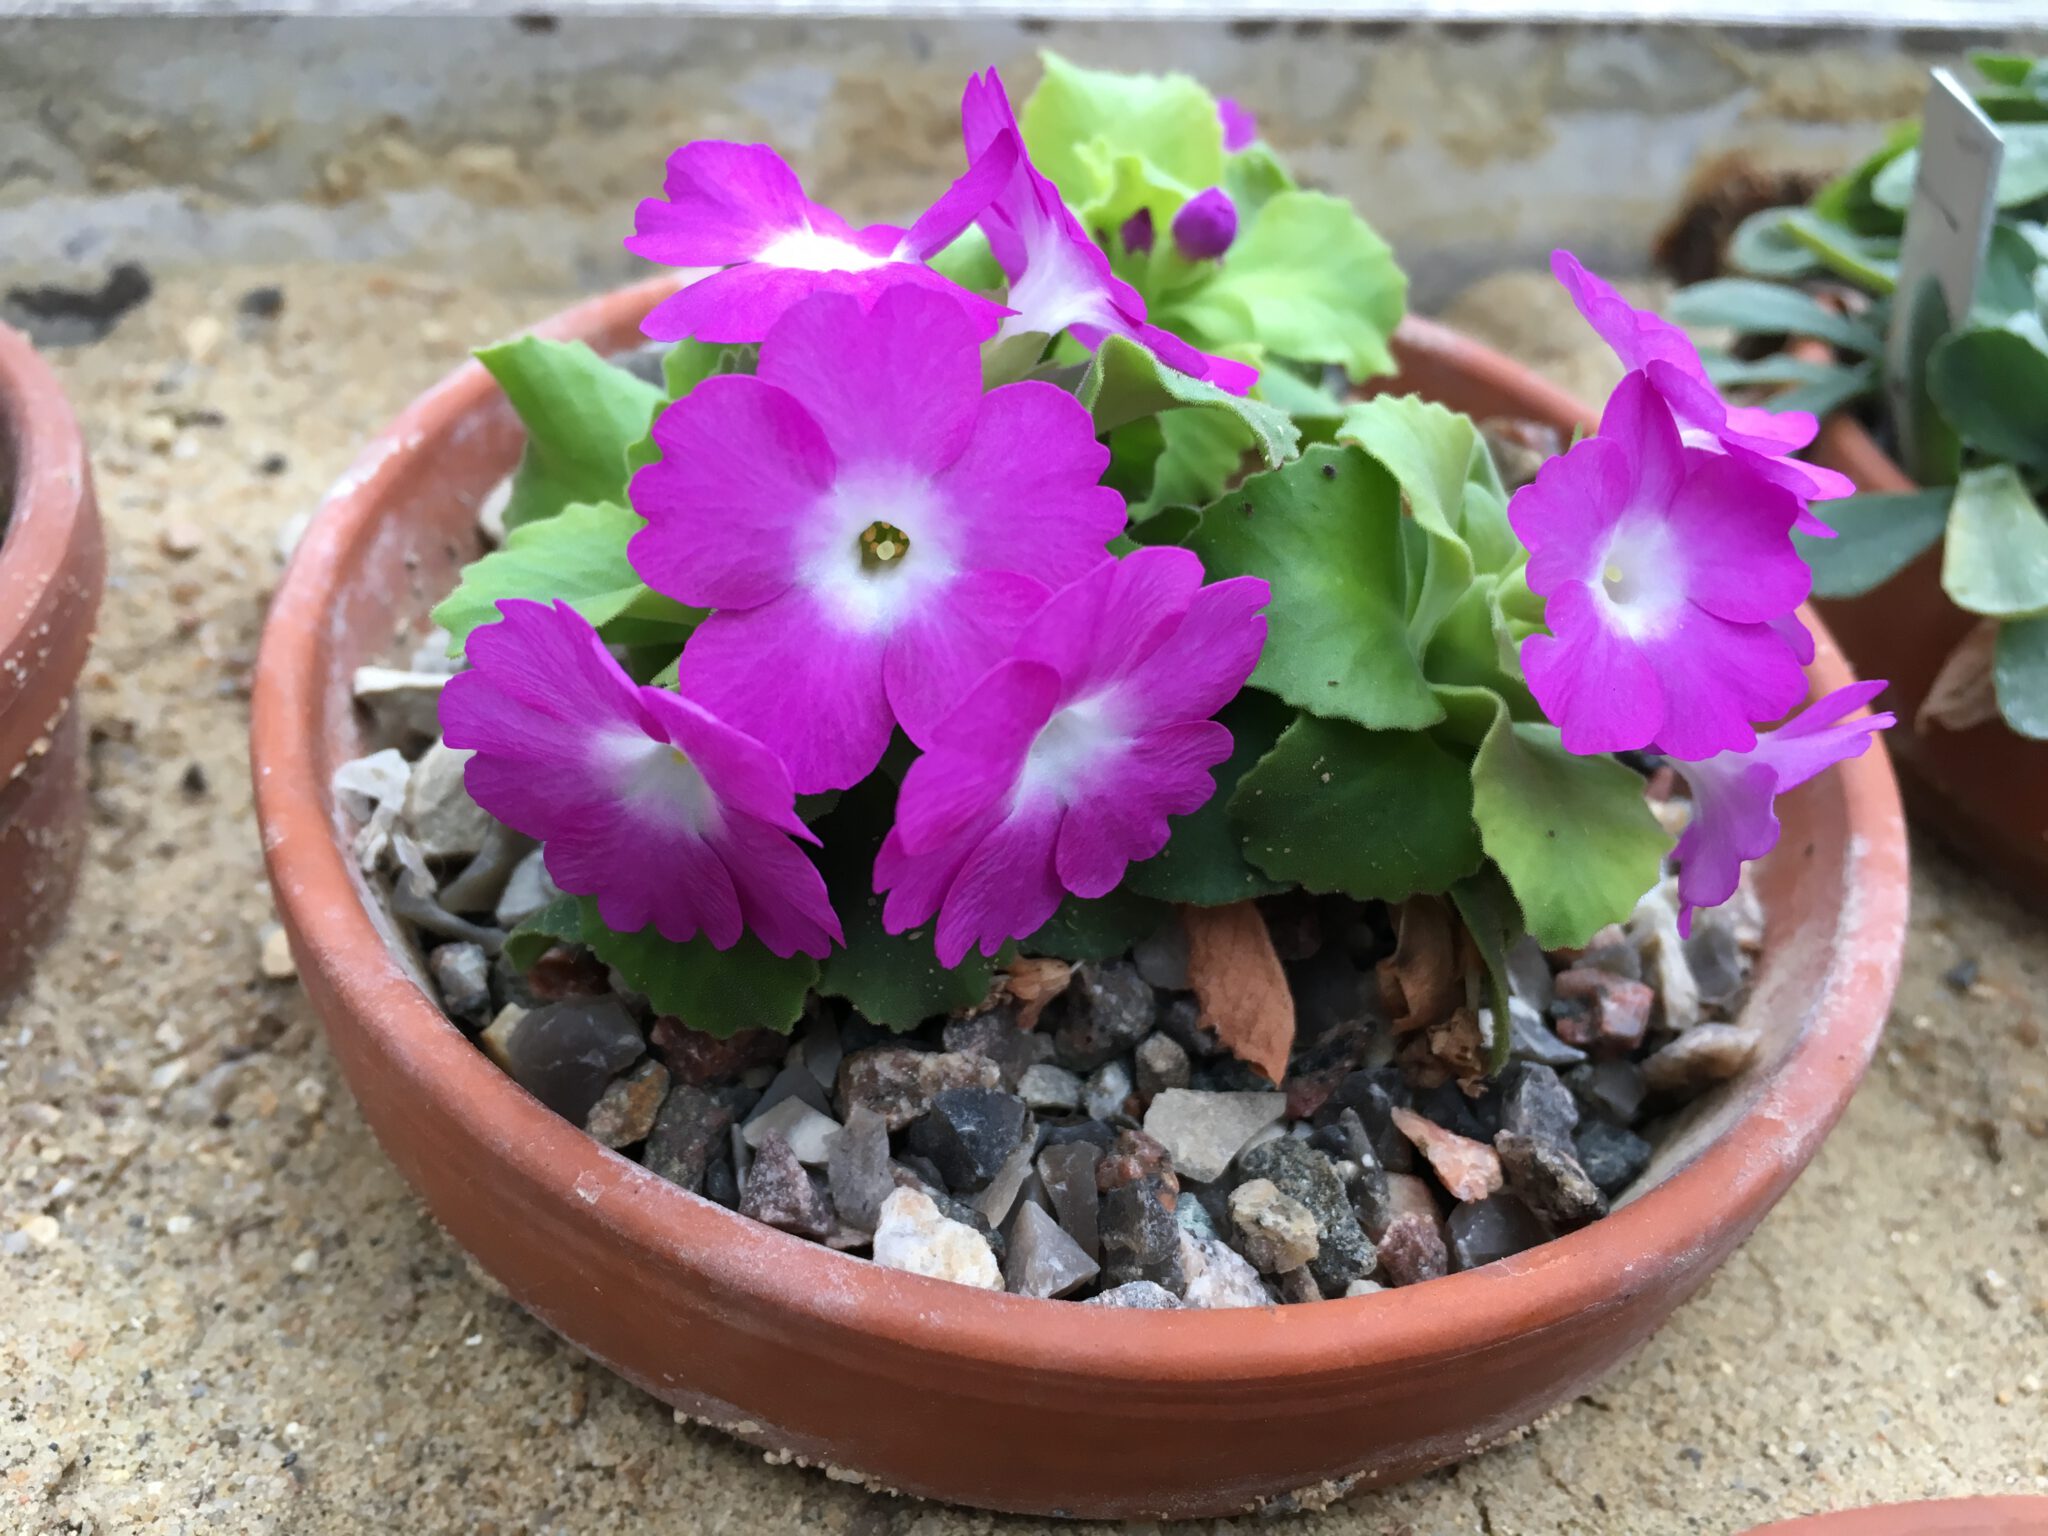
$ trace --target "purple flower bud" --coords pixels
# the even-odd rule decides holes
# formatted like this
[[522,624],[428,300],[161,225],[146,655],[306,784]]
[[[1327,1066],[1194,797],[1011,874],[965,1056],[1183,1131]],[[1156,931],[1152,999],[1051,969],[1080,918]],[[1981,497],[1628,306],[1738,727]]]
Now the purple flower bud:
[[1149,254],[1155,243],[1155,232],[1152,214],[1149,207],[1143,207],[1132,215],[1121,227],[1120,236],[1124,249],[1134,255]]
[[1219,187],[1212,187],[1188,201],[1176,215],[1172,224],[1172,233],[1177,248],[1182,256],[1192,261],[1222,257],[1233,242],[1237,228],[1237,212],[1231,197]]
[[1224,97],[1218,99],[1218,113],[1222,126],[1224,151],[1231,153],[1237,153],[1249,147],[1257,138],[1257,126],[1255,116],[1232,98]]

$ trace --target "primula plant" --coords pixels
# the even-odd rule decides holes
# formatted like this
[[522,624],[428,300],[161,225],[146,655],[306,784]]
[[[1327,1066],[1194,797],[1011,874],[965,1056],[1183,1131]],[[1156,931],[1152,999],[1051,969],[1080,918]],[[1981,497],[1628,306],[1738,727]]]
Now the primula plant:
[[961,174],[910,226],[855,226],[813,200],[770,148],[694,142],[672,155],[663,196],[642,203],[629,249],[688,274],[645,320],[666,351],[659,387],[574,345],[524,338],[481,353],[529,430],[500,548],[474,563],[437,614],[468,662],[443,693],[442,722],[480,806],[540,842],[562,896],[512,935],[514,963],[562,939],[593,949],[661,1012],[713,1033],[792,1025],[815,989],[894,1029],[977,1004],[1016,955],[1103,960],[1159,929],[1175,904],[1209,908],[1297,890],[1391,903],[1436,894],[1459,911],[1504,1020],[1506,952],[1527,933],[1549,950],[1583,945],[1657,884],[1672,843],[1645,799],[1646,753],[1671,762],[1694,802],[1678,851],[1684,913],[1724,901],[1777,836],[1773,798],[1862,747],[1889,716],[1854,716],[1875,685],[1846,689],[1799,712],[1813,643],[1794,613],[1810,584],[1793,530],[1828,531],[1811,504],[1846,488],[1793,458],[1813,420],[1728,405],[1686,338],[1559,253],[1558,276],[1630,371],[1591,435],[1510,496],[1475,423],[1430,402],[1351,389],[1388,370],[1405,284],[1383,244],[1344,202],[1297,186],[1243,111],[1182,78],[1113,77],[1054,60],[1019,116],[993,71],[966,87]]
[[[1830,546],[1806,545],[1819,596],[1849,598],[1879,588],[1940,541],[1943,587],[1952,601],[1985,622],[1961,659],[1981,672],[1984,639],[1991,639],[1991,679],[2004,721],[2021,735],[2048,740],[2048,359],[2048,62],[2013,55],[1979,54],[1977,104],[1998,124],[2006,145],[1995,197],[1998,213],[1973,310],[1946,330],[1916,327],[1909,368],[1918,398],[1911,425],[1879,416],[1882,341],[1891,327],[1900,240],[1918,169],[1920,122],[1901,123],[1880,151],[1820,191],[1804,208],[1765,210],[1746,221],[1731,242],[1730,263],[1744,275],[1697,284],[1677,294],[1670,312],[1687,323],[1733,328],[1736,350],[1707,358],[1707,375],[1722,385],[1792,386],[1772,403],[1795,417],[1849,406],[1868,412],[1880,437],[1924,491],[1855,496],[1830,512],[1841,537]],[[1815,361],[1770,350],[1785,335],[1811,337],[1832,346],[1834,358]]]

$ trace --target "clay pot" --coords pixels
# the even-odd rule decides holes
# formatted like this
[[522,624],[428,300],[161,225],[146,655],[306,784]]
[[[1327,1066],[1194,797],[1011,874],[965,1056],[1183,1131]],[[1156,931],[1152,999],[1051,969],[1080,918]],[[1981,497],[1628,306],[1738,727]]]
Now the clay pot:
[[[1955,606],[1940,585],[1942,548],[1938,543],[1892,579],[1860,597],[1819,602],[1815,605],[1860,674],[1890,680],[1881,704],[1896,711],[1900,724],[1888,737],[1912,813],[2020,893],[2039,903],[2048,903],[2048,742],[2023,739],[1997,718],[1959,732],[1931,722],[1921,730],[1917,715],[1946,657],[1981,620]],[[1839,414],[1824,423],[1811,456],[1849,476],[1866,492],[1899,493],[1918,488],[1855,420]]]
[[[661,1399],[756,1444],[912,1493],[1007,1511],[1092,1517],[1215,1516],[1269,1503],[1325,1501],[1356,1485],[1405,1478],[1482,1449],[1593,1384],[1692,1294],[1782,1194],[1843,1108],[1877,1042],[1899,962],[1907,901],[1906,850],[1895,785],[1881,749],[1817,780],[1784,803],[1785,836],[1761,883],[1773,920],[1750,1014],[1771,1037],[1754,1071],[1701,1104],[1617,1214],[1519,1259],[1403,1291],[1280,1309],[1143,1314],[990,1294],[886,1270],[752,1223],[609,1152],[532,1100],[447,1022],[391,938],[346,850],[351,831],[328,789],[334,767],[360,751],[350,672],[385,655],[476,553],[476,506],[517,460],[521,433],[482,368],[470,362],[416,402],[365,452],[312,523],[277,595],[258,659],[253,726],[254,779],[272,883],[305,982],[372,1130],[442,1223],[535,1317]],[[1500,356],[1418,321],[1396,339],[1408,375],[1453,405],[1538,416],[1569,429],[1584,409]],[[638,341],[637,320],[666,289],[653,284],[596,299],[541,328],[611,352]],[[1825,637],[1813,679],[1825,691],[1849,676]]]
[[2048,1497],[2007,1496],[1904,1503],[1805,1517],[1757,1528],[1748,1536],[2048,1536]]
[[37,948],[49,937],[67,906],[84,846],[85,799],[83,730],[75,700],[77,681],[87,655],[104,582],[104,547],[83,440],[55,377],[22,336],[0,324],[0,567],[0,1006],[21,983]]

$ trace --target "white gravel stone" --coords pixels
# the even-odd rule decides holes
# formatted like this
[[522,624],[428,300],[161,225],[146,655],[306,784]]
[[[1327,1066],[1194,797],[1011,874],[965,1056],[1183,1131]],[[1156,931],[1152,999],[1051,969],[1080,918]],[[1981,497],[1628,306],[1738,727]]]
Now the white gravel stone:
[[1186,1277],[1184,1304],[1190,1308],[1215,1309],[1267,1306],[1273,1302],[1252,1265],[1218,1239],[1197,1238],[1182,1228],[1180,1238],[1182,1267]]
[[821,1167],[828,1164],[833,1137],[842,1129],[839,1123],[818,1111],[799,1097],[784,1097],[755,1116],[743,1127],[743,1137],[749,1147],[758,1150],[769,1133],[781,1133],[800,1163],[808,1166]]
[[1168,1149],[1177,1172],[1184,1178],[1208,1183],[1220,1177],[1252,1138],[1285,1116],[1285,1094],[1254,1092],[1213,1092],[1170,1088],[1154,1097],[1144,1120],[1144,1130]]
[[495,823],[470,797],[463,782],[463,768],[471,754],[436,742],[413,766],[413,773],[406,790],[403,818],[422,855],[430,859],[473,856],[483,847]]
[[873,1260],[882,1266],[989,1290],[1004,1290],[1002,1273],[987,1241],[969,1226],[945,1217],[930,1197],[915,1189],[898,1188],[883,1203],[873,1245]]

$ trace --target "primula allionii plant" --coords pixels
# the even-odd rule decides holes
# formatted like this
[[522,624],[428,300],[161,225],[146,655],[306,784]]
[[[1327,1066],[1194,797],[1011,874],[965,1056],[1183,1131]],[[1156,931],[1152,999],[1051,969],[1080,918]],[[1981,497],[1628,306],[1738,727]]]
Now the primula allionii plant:
[[632,249],[695,272],[646,322],[668,348],[656,386],[575,346],[524,338],[482,353],[530,431],[499,549],[474,564],[438,614],[471,663],[447,688],[444,723],[480,805],[541,841],[563,897],[512,935],[514,962],[561,938],[588,945],[664,1012],[711,1031],[790,1026],[815,989],[897,1029],[977,1002],[1016,953],[1106,959],[1159,927],[1173,905],[1214,906],[1297,889],[1390,903],[1435,894],[1457,906],[1500,996],[1505,949],[1526,931],[1549,948],[1577,945],[1634,910],[1671,849],[1622,750],[1651,749],[1677,761],[1697,810],[1680,849],[1686,909],[1721,901],[1776,836],[1773,797],[1862,746],[1886,718],[1846,718],[1869,694],[1852,688],[1759,735],[1801,702],[1810,640],[1794,613],[1808,583],[1790,531],[1832,487],[1789,458],[1798,431],[1725,405],[1686,344],[1561,254],[1559,273],[1632,369],[1600,427],[1510,499],[1472,421],[1415,397],[1348,398],[1348,384],[1388,370],[1404,285],[1384,246],[1342,201],[1297,188],[1244,111],[1183,78],[1103,75],[1055,59],[1019,115],[992,71],[966,88],[966,172],[912,225],[856,228],[813,202],[766,147],[693,143],[671,157],[666,200],[643,204]]
[[[1670,313],[1686,324],[1730,328],[1744,344],[1741,355],[1711,354],[1704,367],[1721,384],[1791,388],[1771,402],[1781,422],[1860,404],[1879,439],[1923,491],[1857,495],[1826,509],[1840,537],[1827,547],[1807,546],[1818,596],[1847,599],[1879,589],[1940,543],[1942,586],[1953,603],[1978,619],[1947,661],[1916,725],[1961,730],[1999,716],[2020,735],[2048,741],[2048,297],[2048,60],[1984,52],[1975,56],[1978,106],[1997,124],[2006,146],[1994,197],[1997,215],[1971,313],[1947,318],[1907,314],[1903,373],[1913,381],[1906,420],[1895,420],[1879,397],[1883,340],[1894,324],[1900,241],[1920,162],[1918,120],[1899,124],[1878,152],[1819,191],[1806,207],[1768,209],[1745,221],[1730,243],[1729,262],[1740,275],[1699,282],[1674,296]],[[1826,344],[1819,359],[1779,350],[1787,335]]]

